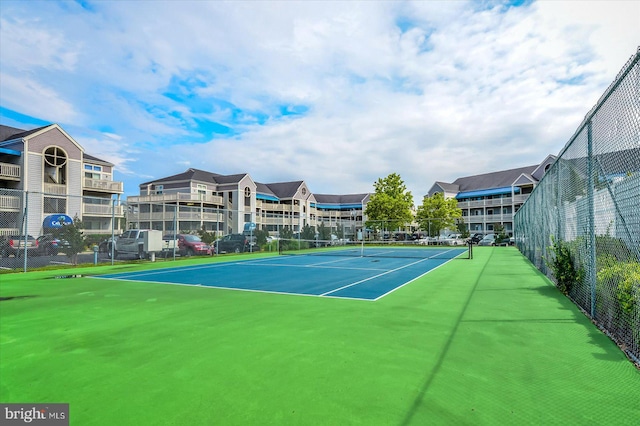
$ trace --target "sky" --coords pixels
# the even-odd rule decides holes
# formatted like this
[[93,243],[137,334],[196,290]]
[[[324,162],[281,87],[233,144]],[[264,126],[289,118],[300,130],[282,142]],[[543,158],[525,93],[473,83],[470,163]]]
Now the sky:
[[374,181],[398,172],[418,206],[435,181],[451,182],[460,177],[538,164],[549,154],[558,154],[640,43],[640,1],[229,1],[1,1],[0,6],[0,124],[27,130],[56,122],[90,154],[115,164],[114,180],[124,181],[125,195],[139,195],[139,184],[195,168],[221,174],[249,173],[256,182],[267,183],[304,180],[313,193],[342,194],[373,192]]

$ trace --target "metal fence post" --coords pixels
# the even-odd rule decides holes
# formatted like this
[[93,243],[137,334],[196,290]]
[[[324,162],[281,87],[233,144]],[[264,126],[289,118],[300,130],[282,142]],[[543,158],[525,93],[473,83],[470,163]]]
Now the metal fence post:
[[27,256],[28,250],[27,252],[28,228],[28,213],[29,215],[28,207],[28,203],[29,195],[28,191],[24,191],[24,206],[23,227],[22,231],[24,236],[24,242],[23,265],[23,272],[27,272],[28,261]]
[[592,318],[596,318],[596,254],[595,238],[594,187],[593,147],[592,124],[592,119],[587,124],[587,188],[588,210],[588,250],[589,254],[587,263],[588,269],[586,277],[591,291],[591,309],[590,313]]

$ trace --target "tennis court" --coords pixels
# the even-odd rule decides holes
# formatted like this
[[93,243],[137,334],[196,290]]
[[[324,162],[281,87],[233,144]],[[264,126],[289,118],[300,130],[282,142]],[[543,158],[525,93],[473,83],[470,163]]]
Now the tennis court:
[[464,258],[468,252],[467,248],[381,246],[371,247],[355,246],[343,246],[320,250],[310,249],[293,251],[288,255],[266,258],[192,266],[102,275],[95,278],[196,286],[275,293],[366,300],[375,301],[450,261],[457,258]]
[[[75,279],[60,279],[61,270],[0,275],[0,401],[5,403],[40,402],[69,402],[72,425],[319,425],[496,425],[637,424],[640,374],[624,353],[515,249],[503,247],[481,247],[474,250],[473,260],[452,260],[374,303],[344,298],[286,296],[260,291],[225,291],[194,285],[162,285],[137,279],[95,279],[109,271],[123,278],[125,271],[158,272],[163,262],[74,268]],[[183,261],[192,267],[178,269],[185,275],[225,262],[202,276],[215,275],[236,263],[260,271],[257,254],[216,258],[194,257]],[[309,277],[323,274],[330,269],[304,265],[342,259],[348,264],[346,256],[264,256],[271,267],[293,261],[300,266],[280,267],[280,279],[300,268]],[[225,260],[254,257],[250,262]],[[406,265],[417,259],[396,260]],[[396,258],[379,258],[381,264]]]

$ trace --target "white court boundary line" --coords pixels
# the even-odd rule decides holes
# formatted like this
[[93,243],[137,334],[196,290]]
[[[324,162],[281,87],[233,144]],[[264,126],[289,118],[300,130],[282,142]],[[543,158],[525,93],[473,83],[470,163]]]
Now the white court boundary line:
[[[318,295],[310,294],[278,291],[270,290],[248,289],[210,285],[179,283],[158,281],[138,280],[130,278],[126,276],[112,277],[90,276],[87,278],[93,278],[117,281],[122,280],[141,283],[151,283],[216,289],[260,293],[314,297],[322,297],[347,300],[353,300],[368,301],[372,302],[377,301],[425,275],[457,258],[458,257],[451,258],[439,265],[375,298],[375,299],[352,297],[335,296],[331,294],[360,284],[423,262],[429,260],[444,260],[436,256],[443,254],[442,252],[437,255],[416,261],[391,270],[387,270],[372,268],[351,268],[308,265],[291,265],[287,264],[271,265],[263,265],[266,266],[277,266],[307,268],[312,267],[318,268],[374,271],[384,271],[384,272],[362,280],[360,280]],[[280,257],[268,258],[235,262],[223,262],[210,265],[206,265],[189,267],[173,267],[139,273],[134,272],[136,277],[161,274],[186,270],[192,270],[212,268],[233,265],[244,265],[255,266],[253,264],[279,258]],[[352,260],[353,256],[347,259],[341,259],[333,261],[322,262],[316,265]]]

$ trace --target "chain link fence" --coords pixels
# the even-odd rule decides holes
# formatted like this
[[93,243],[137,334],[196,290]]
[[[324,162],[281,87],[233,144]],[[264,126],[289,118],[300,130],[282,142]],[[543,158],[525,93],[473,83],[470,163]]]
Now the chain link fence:
[[[113,235],[119,235],[125,227],[125,209],[123,204],[115,199],[64,194],[35,192],[0,188],[0,270],[26,270],[54,265],[101,262],[110,260],[104,256],[105,242]],[[64,225],[74,225],[77,234],[69,233]],[[94,253],[94,247],[103,248],[102,253]]]
[[635,362],[639,362],[640,354],[640,78],[640,47],[589,113],[523,206],[515,215],[515,229],[516,243],[520,250],[593,320],[616,341]]

